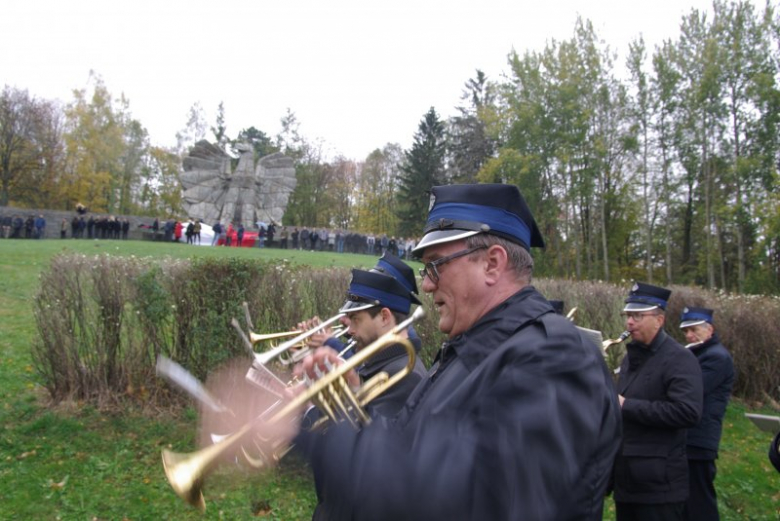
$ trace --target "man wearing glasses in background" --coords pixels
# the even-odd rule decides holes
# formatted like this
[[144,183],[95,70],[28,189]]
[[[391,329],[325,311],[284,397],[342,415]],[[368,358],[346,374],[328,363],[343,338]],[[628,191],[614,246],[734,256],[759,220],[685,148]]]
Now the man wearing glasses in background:
[[[422,290],[430,294],[439,314],[439,329],[448,336],[428,374],[412,393],[398,416],[391,420],[380,418],[358,433],[337,424],[321,436],[300,436],[301,445],[316,472],[322,472],[326,495],[333,504],[334,519],[399,520],[602,520],[603,500],[620,438],[620,413],[615,390],[599,347],[581,336],[572,322],[554,312],[547,300],[530,285],[533,270],[532,247],[543,247],[543,240],[528,206],[515,185],[486,184],[432,187],[431,210],[416,252],[424,264]],[[319,364],[316,352],[308,367]]]
[[689,492],[688,463],[686,453],[686,430],[698,424],[702,413],[703,387],[701,370],[695,356],[664,331],[665,311],[671,290],[642,283],[635,283],[627,299],[623,312],[632,340],[627,346],[627,353],[621,365],[617,385],[623,421],[623,442],[615,461],[614,487],[617,521],[668,521],[684,519],[684,508]]

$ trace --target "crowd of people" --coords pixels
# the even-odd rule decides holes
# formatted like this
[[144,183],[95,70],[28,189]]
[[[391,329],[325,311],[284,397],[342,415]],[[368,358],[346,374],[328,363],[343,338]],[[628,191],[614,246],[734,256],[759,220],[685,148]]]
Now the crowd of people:
[[118,239],[127,240],[129,235],[130,227],[130,221],[126,218],[121,218],[110,215],[90,215],[75,215],[70,220],[63,218],[60,224],[60,237],[64,239],[68,237],[68,231],[70,231],[70,237],[76,239]]
[[[317,228],[278,225],[274,222],[268,223],[258,222],[253,230],[247,231],[242,223],[231,222],[226,225],[217,221],[212,227],[214,234],[212,245],[270,247],[298,250],[364,254],[381,256],[387,251],[402,258],[411,259],[416,242],[413,238],[396,237],[385,234],[378,235],[347,231],[343,229]],[[248,244],[247,238],[252,239]]]
[[[130,228],[130,221],[126,218],[121,218],[110,215],[86,215],[79,212],[70,219],[63,217],[59,224],[59,238],[64,239],[68,238],[107,239],[128,239]],[[27,215],[6,213],[0,217],[0,238],[25,239],[46,239],[47,222],[43,214],[31,214]]]
[[43,215],[39,215],[29,214],[25,216],[18,214],[5,214],[0,217],[0,238],[35,239],[41,239],[45,237],[46,221]]

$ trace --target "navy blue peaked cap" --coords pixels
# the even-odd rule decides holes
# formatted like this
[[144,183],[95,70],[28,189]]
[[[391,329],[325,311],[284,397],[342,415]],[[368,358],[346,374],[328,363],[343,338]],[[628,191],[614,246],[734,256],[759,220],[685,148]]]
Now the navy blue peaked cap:
[[544,247],[544,242],[530,209],[516,186],[505,184],[472,184],[470,185],[450,185],[433,187],[431,193],[431,201],[427,223],[423,231],[423,237],[414,249],[415,253],[420,254],[428,246],[459,240],[481,233],[496,235],[518,244],[527,249],[534,247]]
[[[409,291],[416,295],[419,293],[416,281],[416,274],[412,268],[396,256],[389,252],[385,252],[379,260],[373,270],[394,277]],[[415,303],[420,304],[415,295]]]
[[625,300],[626,305],[623,312],[634,312],[649,311],[657,307],[661,309],[665,310],[671,293],[668,289],[640,282],[636,282],[633,286],[628,296]]
[[712,309],[697,307],[685,307],[682,311],[680,328],[684,328],[702,324],[706,322],[707,323],[712,324],[714,311]]
[[347,299],[339,311],[340,313],[353,312],[367,309],[377,306],[387,307],[391,310],[404,314],[408,314],[413,300],[418,303],[417,298],[409,291],[396,278],[376,272],[353,269],[351,282],[347,294]]

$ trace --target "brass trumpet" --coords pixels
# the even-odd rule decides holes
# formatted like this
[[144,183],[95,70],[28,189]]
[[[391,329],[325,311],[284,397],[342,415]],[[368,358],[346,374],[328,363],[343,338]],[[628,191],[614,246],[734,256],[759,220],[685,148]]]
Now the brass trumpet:
[[605,353],[607,349],[613,345],[619,344],[624,341],[631,335],[629,331],[625,331],[616,339],[612,339],[604,340],[602,344],[602,349]]
[[253,345],[262,342],[270,340],[274,340],[300,334],[304,331],[298,330],[293,330],[293,331],[265,334],[259,334],[252,332],[249,333],[249,337],[250,341]]
[[345,316],[345,313],[340,313],[323,322],[317,326],[306,331],[302,332],[293,338],[287,341],[282,343],[268,351],[261,353],[255,354],[255,363],[262,365],[266,365],[271,361],[278,358],[282,360],[290,350],[298,346],[309,337],[327,327],[334,322]]
[[[297,421],[298,416],[305,405],[310,402],[319,408],[326,415],[315,426],[319,427],[328,421],[336,422],[347,421],[355,426],[364,425],[371,421],[364,407],[372,400],[400,381],[413,370],[415,362],[415,350],[410,341],[399,334],[411,324],[425,314],[423,308],[419,306],[410,317],[316,381],[304,392],[283,405],[277,403],[237,431],[214,444],[189,454],[181,454],[166,450],[162,450],[162,459],[167,478],[174,490],[182,499],[204,512],[205,504],[202,489],[205,477],[213,470],[222,456],[233,453],[253,437],[258,448],[267,446],[271,450],[262,450],[258,467],[270,460],[276,461],[284,455],[288,446],[286,441],[260,438],[256,431],[262,425],[272,426],[280,423]],[[384,372],[378,374],[367,381],[354,393],[346,381],[345,375],[385,348],[396,343],[403,345],[408,357],[406,366],[400,371],[391,376]],[[275,349],[272,358],[287,349],[283,344]],[[295,344],[301,340],[297,337],[287,342]]]

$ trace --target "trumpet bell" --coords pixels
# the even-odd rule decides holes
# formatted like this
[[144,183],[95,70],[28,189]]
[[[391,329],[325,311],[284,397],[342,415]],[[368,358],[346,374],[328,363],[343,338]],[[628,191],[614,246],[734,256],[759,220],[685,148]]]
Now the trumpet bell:
[[188,454],[179,454],[166,449],[162,451],[162,460],[167,479],[178,496],[191,505],[197,508],[202,512],[205,512],[205,501],[202,492],[202,472],[199,471],[198,457],[200,453]]

